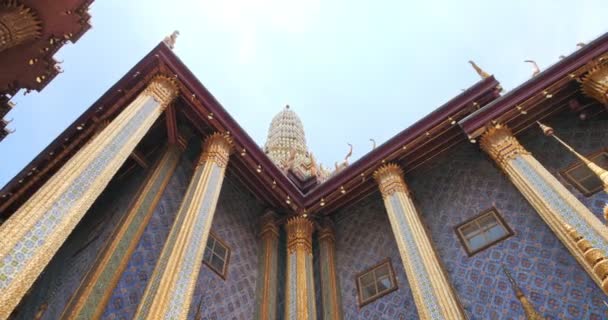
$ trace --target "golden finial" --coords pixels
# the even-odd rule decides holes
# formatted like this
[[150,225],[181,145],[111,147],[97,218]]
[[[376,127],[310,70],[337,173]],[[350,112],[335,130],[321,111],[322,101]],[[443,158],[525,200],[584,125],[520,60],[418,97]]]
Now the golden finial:
[[527,320],[543,320],[542,316],[537,312],[531,302],[527,298],[519,287],[514,279],[504,265],[502,265],[502,269],[508,279],[515,294],[517,298],[520,302],[524,311]]
[[557,140],[561,144],[568,150],[574,154],[578,158],[601,180],[603,185],[604,191],[608,192],[608,172],[601,167],[579,153],[569,145],[562,140],[554,134],[554,131],[551,127],[544,125],[538,121],[537,122],[541,129],[546,136],[550,136]]
[[490,77],[490,74],[489,74],[480,68],[474,61],[470,60],[468,62],[470,63],[480,77],[483,79]]
[[175,45],[176,41],[177,38],[180,34],[178,30],[175,30],[172,34],[164,38],[163,42],[171,49],[173,49]]
[[534,60],[524,60],[524,62],[532,64],[533,68],[533,70],[532,77],[533,77],[537,75],[541,72],[540,69],[537,64]]

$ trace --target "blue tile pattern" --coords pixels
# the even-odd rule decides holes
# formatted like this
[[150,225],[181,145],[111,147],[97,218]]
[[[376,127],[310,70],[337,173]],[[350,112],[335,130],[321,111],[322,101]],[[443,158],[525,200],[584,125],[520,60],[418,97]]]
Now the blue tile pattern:
[[[509,180],[477,146],[463,142],[447,154],[437,158],[405,177],[440,258],[460,300],[470,319],[523,319],[523,311],[500,268],[502,264],[511,270],[517,282],[540,313],[548,319],[605,319],[606,315],[602,300],[604,295]],[[514,231],[515,235],[474,255],[469,257],[457,238],[454,228],[458,225],[492,206],[496,207],[505,221]]]
[[192,163],[183,157],[168,184],[150,220],[117,285],[114,290],[101,319],[132,319],[148,282],[151,277],[154,268],[172,225],[177,211],[185,193],[186,188],[192,173]]
[[[393,320],[397,319],[401,320],[418,319],[418,315],[395,240],[382,199],[377,192],[358,203],[337,213],[336,218],[336,266],[341,296],[344,319],[359,319],[363,320],[372,319]],[[394,269],[397,282],[398,290],[386,295],[381,298],[359,308],[356,281],[356,276],[386,259],[389,258]]]

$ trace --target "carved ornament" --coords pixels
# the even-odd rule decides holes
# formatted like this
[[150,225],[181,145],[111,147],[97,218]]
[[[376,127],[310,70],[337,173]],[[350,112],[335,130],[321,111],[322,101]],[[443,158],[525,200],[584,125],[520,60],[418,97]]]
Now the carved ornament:
[[165,108],[169,103],[175,99],[179,91],[177,83],[174,79],[164,75],[156,75],[151,81],[144,91],[144,93],[148,94],[153,97],[157,101]]
[[373,176],[377,183],[384,198],[385,197],[389,196],[396,192],[402,192],[407,193],[408,191],[407,187],[403,178],[403,171],[398,165],[390,163],[382,166],[374,172]]
[[303,251],[303,252],[308,254],[312,254],[312,234],[314,227],[313,223],[308,219],[301,216],[296,216],[288,220],[286,225],[287,233],[287,242],[288,253],[299,252]]
[[500,166],[504,166],[505,163],[510,160],[521,154],[530,154],[517,140],[513,135],[511,130],[505,125],[498,124],[494,126],[490,126],[482,136],[480,143],[481,148],[493,158]]
[[587,67],[588,72],[579,80],[581,83],[581,89],[584,94],[595,99],[608,107],[608,55],[607,55],[589,63]]
[[202,153],[198,163],[200,165],[210,161],[214,162],[218,167],[224,168],[227,166],[229,157],[231,153],[232,149],[232,141],[229,137],[219,133],[214,133],[206,139],[203,145],[203,153]]
[[586,262],[592,269],[596,276],[600,279],[602,288],[604,293],[608,294],[608,259],[603,251],[595,247],[587,240],[580,235],[576,229],[567,224],[564,224],[564,228],[571,239],[575,242],[576,246],[584,256]]
[[22,44],[40,37],[42,32],[42,22],[34,10],[21,4],[14,0],[0,1],[0,52],[15,46]]

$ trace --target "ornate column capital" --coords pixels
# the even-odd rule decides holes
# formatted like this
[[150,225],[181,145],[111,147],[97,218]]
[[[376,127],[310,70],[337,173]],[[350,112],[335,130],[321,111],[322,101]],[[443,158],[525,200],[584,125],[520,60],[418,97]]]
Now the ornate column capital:
[[584,94],[595,99],[608,107],[608,54],[602,57],[589,63],[587,67],[588,72],[579,80],[581,83],[581,89]]
[[174,79],[169,77],[165,75],[157,75],[151,80],[149,84],[143,91],[151,96],[163,106],[164,109],[167,106],[178,96],[179,90],[177,83]]
[[288,219],[286,226],[287,232],[287,245],[288,253],[290,254],[297,251],[303,250],[305,253],[312,254],[312,234],[314,227],[313,223],[308,219],[301,216],[298,216]]
[[202,164],[208,161],[212,161],[213,162],[220,167],[225,168],[227,165],[229,156],[232,151],[232,139],[229,137],[217,132],[206,138],[203,144],[203,152],[200,157],[198,164]]
[[403,178],[403,170],[396,164],[391,163],[382,166],[374,172],[373,176],[378,184],[383,197],[391,196],[394,192],[401,192],[408,193],[408,189]]
[[328,241],[334,243],[335,243],[335,230],[333,221],[329,218],[324,218],[318,231],[318,237],[319,241]]
[[512,131],[505,125],[498,124],[494,126],[490,126],[486,132],[481,137],[480,145],[483,150],[502,167],[507,161],[512,159],[521,154],[530,154],[518,141],[513,135]]
[[267,210],[260,219],[260,238],[263,239],[271,238],[274,239],[279,237],[279,231],[277,223],[277,216],[275,212],[271,210]]

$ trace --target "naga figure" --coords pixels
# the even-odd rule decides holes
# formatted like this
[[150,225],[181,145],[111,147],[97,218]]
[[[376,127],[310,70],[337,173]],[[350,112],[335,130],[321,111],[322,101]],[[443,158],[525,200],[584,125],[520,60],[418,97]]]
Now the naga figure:
[[338,162],[335,163],[335,170],[336,172],[341,170],[345,168],[349,165],[349,163],[348,159],[352,156],[353,148],[352,144],[348,143],[349,149],[349,151],[341,164],[338,164]]
[[489,74],[480,68],[476,63],[471,60],[469,60],[469,62],[481,78],[484,79],[490,77],[490,74]]

